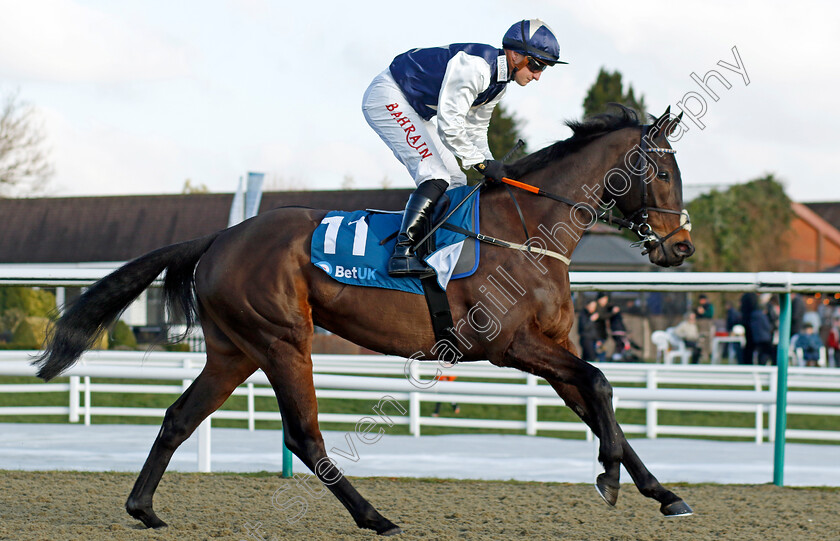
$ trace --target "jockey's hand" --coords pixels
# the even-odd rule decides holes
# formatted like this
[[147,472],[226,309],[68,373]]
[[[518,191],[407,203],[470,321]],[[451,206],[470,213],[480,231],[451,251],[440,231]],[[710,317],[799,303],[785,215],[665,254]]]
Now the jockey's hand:
[[504,164],[500,161],[496,160],[486,160],[483,162],[475,165],[474,168],[486,178],[489,184],[498,183],[502,183],[502,178],[507,175]]

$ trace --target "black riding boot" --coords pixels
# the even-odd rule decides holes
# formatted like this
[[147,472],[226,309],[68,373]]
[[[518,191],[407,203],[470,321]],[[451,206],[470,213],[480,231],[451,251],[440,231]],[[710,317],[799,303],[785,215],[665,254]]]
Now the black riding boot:
[[388,263],[388,274],[392,276],[421,276],[429,274],[431,270],[411,249],[426,233],[428,221],[440,196],[444,193],[447,186],[445,181],[436,179],[424,182],[411,195],[407,203],[394,251]]

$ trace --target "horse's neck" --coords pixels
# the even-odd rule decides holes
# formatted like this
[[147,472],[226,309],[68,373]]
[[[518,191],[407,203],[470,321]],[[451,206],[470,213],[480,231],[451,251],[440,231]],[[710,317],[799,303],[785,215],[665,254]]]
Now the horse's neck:
[[540,237],[548,244],[550,249],[562,248],[561,253],[569,258],[583,235],[597,220],[597,215],[610,207],[611,200],[605,196],[605,176],[616,164],[616,160],[601,148],[591,145],[528,176],[526,182],[539,186],[545,191],[555,194],[575,203],[574,207],[546,197],[532,198],[529,212],[533,225],[529,226],[529,232],[532,237]]

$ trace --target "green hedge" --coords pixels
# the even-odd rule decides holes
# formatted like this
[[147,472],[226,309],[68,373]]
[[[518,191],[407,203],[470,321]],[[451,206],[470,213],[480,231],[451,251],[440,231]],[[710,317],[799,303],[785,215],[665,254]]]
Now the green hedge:
[[12,309],[16,309],[21,310],[26,316],[45,317],[50,317],[53,313],[56,307],[56,302],[55,295],[48,291],[41,289],[13,286],[15,287],[0,287],[0,314]]
[[112,330],[109,342],[110,349],[136,349],[137,345],[136,337],[130,327],[123,320],[118,320]]

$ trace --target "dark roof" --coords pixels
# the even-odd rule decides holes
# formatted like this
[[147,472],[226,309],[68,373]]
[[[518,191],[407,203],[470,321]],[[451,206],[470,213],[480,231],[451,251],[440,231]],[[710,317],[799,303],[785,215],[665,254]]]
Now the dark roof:
[[[0,239],[0,263],[69,263],[126,261],[160,247],[202,236],[226,228],[233,194],[180,194],[176,195],[0,199],[0,216],[4,225]],[[379,190],[267,192],[262,195],[260,212],[283,206],[299,206],[350,211],[368,208],[387,210],[402,210],[411,190]],[[630,242],[605,225],[597,224],[584,236],[574,252],[572,270],[655,270],[646,257],[628,246]]]
[[812,203],[802,203],[807,207],[827,222],[837,229],[840,229],[840,202],[814,202]]
[[[57,263],[125,261],[163,246],[202,236],[227,227],[233,194],[181,194],[173,195],[48,198],[22,199],[0,199],[0,218],[3,224],[3,233],[0,237],[0,263]],[[266,192],[262,195],[260,212],[282,206],[301,206],[349,211],[367,208],[379,208],[385,210],[402,210],[411,190],[353,190],[339,191]]]
[[649,258],[641,254],[641,250],[630,246],[630,240],[611,231],[602,233],[603,227],[596,232],[593,230],[582,236],[573,253],[570,270],[577,271],[599,270],[604,271],[656,271],[661,269],[650,262]]

